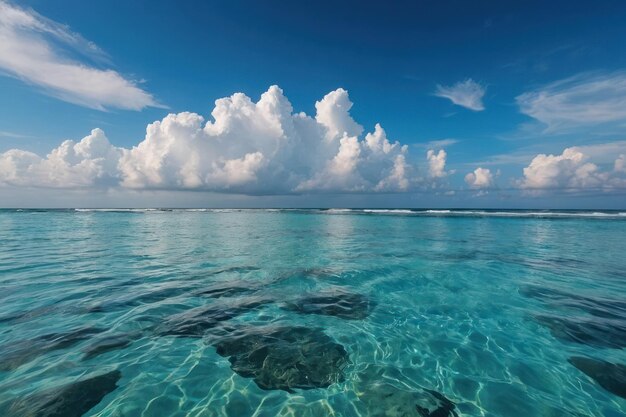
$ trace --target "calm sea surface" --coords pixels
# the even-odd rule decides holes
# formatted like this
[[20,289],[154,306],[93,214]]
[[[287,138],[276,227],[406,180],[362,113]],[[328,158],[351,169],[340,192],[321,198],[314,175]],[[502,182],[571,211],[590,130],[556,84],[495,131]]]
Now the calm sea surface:
[[625,416],[626,410],[626,213],[606,212],[283,210],[137,210],[115,211],[81,210],[0,210],[0,416],[14,416],[418,416]]

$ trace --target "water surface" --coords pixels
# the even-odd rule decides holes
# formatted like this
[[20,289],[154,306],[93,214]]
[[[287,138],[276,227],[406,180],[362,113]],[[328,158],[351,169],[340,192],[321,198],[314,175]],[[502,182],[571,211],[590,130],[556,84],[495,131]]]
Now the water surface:
[[626,400],[620,396],[626,385],[626,214],[621,212],[362,210],[2,210],[0,220],[0,415],[183,416],[618,416],[626,414]]

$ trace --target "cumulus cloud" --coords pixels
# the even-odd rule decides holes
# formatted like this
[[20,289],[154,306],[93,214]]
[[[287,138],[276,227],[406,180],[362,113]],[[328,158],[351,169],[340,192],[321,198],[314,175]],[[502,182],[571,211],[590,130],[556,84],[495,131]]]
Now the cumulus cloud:
[[354,121],[350,115],[349,112],[353,105],[349,98],[346,90],[339,88],[325,96],[321,101],[317,101],[315,105],[316,111],[316,121],[327,128],[326,139],[331,140],[339,136],[345,135],[351,137],[359,136],[363,131],[363,127]]
[[428,171],[430,178],[441,178],[445,177],[449,174],[445,169],[447,154],[445,150],[441,149],[437,153],[432,149],[427,151]]
[[494,183],[494,179],[490,169],[479,167],[472,172],[468,174],[464,177],[465,181],[470,187],[475,189],[486,188],[492,187]]
[[611,74],[595,75],[584,74],[552,83],[534,91],[525,93],[515,98],[521,112],[539,121],[547,126],[546,132],[557,132],[587,126],[618,122],[626,122],[626,71]]
[[399,192],[427,185],[429,180],[445,176],[445,151],[428,152],[429,179],[422,178],[409,162],[408,147],[388,138],[384,129],[378,123],[372,132],[362,135],[364,129],[348,114],[352,104],[346,91],[341,89],[332,92],[316,103],[317,115],[311,117],[303,113],[294,113],[292,106],[279,87],[271,86],[256,103],[242,92],[217,100],[208,122],[199,114],[187,112],[172,114],[147,126],[145,138],[131,149],[118,148],[110,144],[102,131],[97,129],[79,142],[67,141],[44,158],[22,150],[10,150],[0,155],[0,183],[22,186],[63,187],[85,187],[95,185],[119,185],[130,189],[201,190],[254,194],[329,192]]
[[[534,190],[545,190],[549,189],[556,190],[574,191],[588,189],[603,189],[607,190],[626,186],[626,180],[620,176],[607,171],[603,171],[595,164],[589,161],[589,157],[578,148],[567,148],[559,155],[551,155],[542,154],[535,156],[529,165],[523,170],[524,176],[519,182],[520,188]],[[619,159],[615,163],[616,168],[619,164]]]
[[10,150],[0,155],[0,183],[17,186],[26,186],[64,188],[82,187],[103,184],[115,184],[118,180],[118,162],[122,154],[122,150],[111,145],[102,130],[94,129],[90,134],[77,143],[70,140],[65,141],[43,159],[34,153],[16,149]]
[[114,70],[97,68],[67,57],[71,51],[104,63],[106,56],[97,46],[71,31],[65,26],[44,17],[29,9],[24,9],[0,0],[0,71],[38,87],[48,94],[68,102],[100,110],[111,108],[138,110],[148,106],[159,106],[151,94],[138,87],[134,82],[125,78]]
[[434,95],[451,100],[455,104],[474,111],[481,111],[485,109],[482,100],[486,90],[483,86],[471,79],[466,80],[450,86],[437,85]]

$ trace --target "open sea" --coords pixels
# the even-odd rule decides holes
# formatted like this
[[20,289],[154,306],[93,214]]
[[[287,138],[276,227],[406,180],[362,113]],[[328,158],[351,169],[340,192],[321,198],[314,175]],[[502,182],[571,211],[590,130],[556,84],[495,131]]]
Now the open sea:
[[437,417],[474,416],[625,416],[626,410],[626,212],[613,211],[362,210],[5,210],[0,210],[0,416],[230,416],[234,417],[341,416]]

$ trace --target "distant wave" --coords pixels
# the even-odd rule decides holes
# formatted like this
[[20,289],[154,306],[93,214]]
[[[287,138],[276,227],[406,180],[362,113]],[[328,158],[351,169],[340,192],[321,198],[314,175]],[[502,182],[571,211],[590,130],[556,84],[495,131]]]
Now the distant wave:
[[340,208],[292,208],[288,209],[276,208],[240,209],[230,208],[89,208],[76,208],[74,209],[0,209],[1,212],[40,213],[44,212],[111,213],[156,213],[177,212],[200,213],[231,213],[242,212],[291,213],[337,215],[371,215],[430,217],[495,217],[518,218],[577,218],[626,220],[626,211],[601,210],[501,210],[479,209],[414,209]]
[[414,212],[410,210],[404,209],[363,209],[363,212],[368,213],[382,213],[401,214],[413,214]]
[[429,209],[425,210],[415,209],[333,209],[324,211],[325,213],[336,214],[378,214],[419,216],[428,217],[509,217],[536,218],[588,218],[611,219],[626,219],[626,212],[606,211],[575,211],[543,210],[539,211],[511,210],[477,210]]
[[133,209],[127,208],[120,209],[112,208],[77,208],[73,210],[76,212],[109,212],[116,213],[114,212],[121,213],[139,213],[155,211],[159,211],[159,209],[147,208],[131,208]]
[[613,218],[625,216],[626,213],[622,212],[591,212],[547,211],[468,211],[461,210],[457,211],[450,210],[448,211],[442,211],[437,214],[446,214],[456,216],[472,216],[495,217],[537,217],[541,218],[546,217],[567,217],[604,218]]
[[123,213],[127,212],[136,213],[161,212],[227,212],[242,211],[239,209],[218,209],[196,208],[175,209],[167,208],[75,208],[74,211],[77,212],[116,212]]

